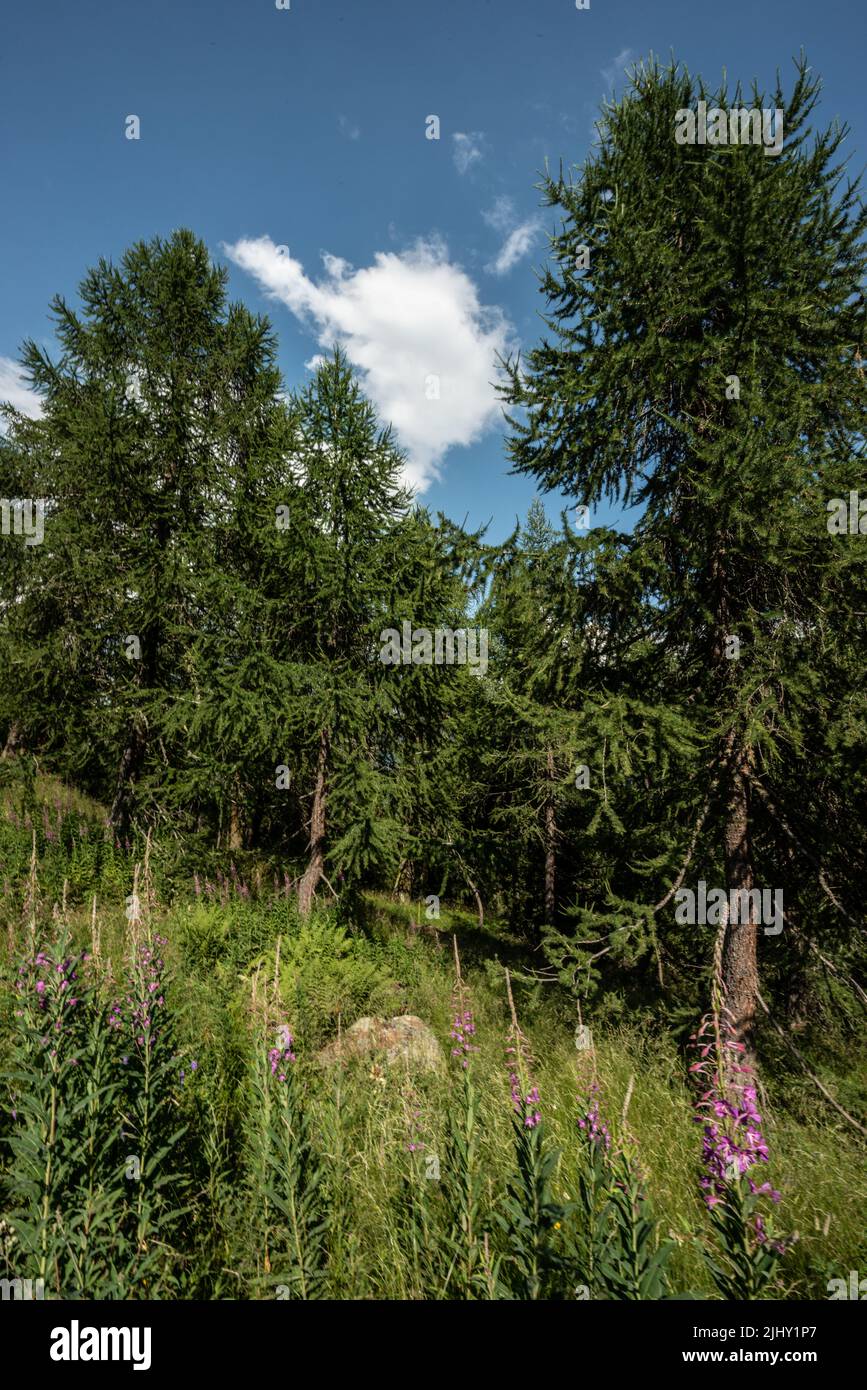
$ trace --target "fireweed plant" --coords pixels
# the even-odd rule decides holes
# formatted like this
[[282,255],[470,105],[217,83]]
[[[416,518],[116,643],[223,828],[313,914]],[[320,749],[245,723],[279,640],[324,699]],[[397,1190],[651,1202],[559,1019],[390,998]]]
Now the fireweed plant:
[[[12,1067],[3,1079],[13,1127],[7,1141],[12,1157],[8,1184],[11,1209],[7,1218],[17,1246],[16,1261],[27,1267],[27,1277],[43,1279],[50,1296],[67,1297],[87,1291],[92,1252],[87,1234],[97,1241],[123,1187],[117,1171],[107,1193],[103,1182],[110,1174],[99,1169],[110,1141],[111,1128],[104,1118],[112,1097],[103,1066],[93,1070],[94,1037],[91,1023],[95,1012],[93,987],[86,977],[87,957],[72,952],[67,931],[61,930],[52,949],[31,949],[18,968],[12,1005],[13,1021]],[[85,1118],[85,1143],[80,1142],[79,1119]],[[80,1283],[75,1263],[86,1277]]]
[[352,1171],[357,1152],[351,1105],[352,1091],[348,1098],[343,1068],[336,1066],[328,1089],[328,1098],[319,1111],[317,1131],[323,1160],[324,1178],[322,1198],[328,1221],[328,1296],[334,1299],[358,1297],[362,1286],[363,1274],[357,1267],[358,1235],[352,1207]]
[[442,1189],[440,1157],[427,1139],[429,1124],[418,1089],[410,1076],[401,1078],[401,1096],[405,1133],[398,1198],[402,1215],[399,1242],[408,1269],[409,1285],[406,1296],[423,1298],[427,1289],[436,1290],[434,1297],[445,1297],[450,1270],[446,1244],[447,1221]]
[[598,1297],[603,1277],[601,1272],[611,1233],[611,1143],[609,1131],[601,1117],[599,1104],[600,1086],[595,1079],[585,1086],[585,1095],[581,1095],[582,1083],[579,1075],[578,1109],[576,1142],[571,1157],[571,1170],[569,1174],[576,1197],[567,1205],[565,1229],[575,1268],[576,1290],[587,1290],[587,1297]]
[[[143,946],[123,1000],[109,1007],[91,952],[74,952],[66,926],[60,925],[52,948],[33,949],[18,968],[14,1014],[13,1065],[6,1079],[13,1124],[8,1143],[12,1151],[10,1224],[24,1259],[55,1297],[131,1298],[166,1295],[175,1287],[169,1243],[177,1220],[167,1194],[180,1188],[180,1178],[166,1168],[166,1160],[181,1131],[170,1132],[175,1061],[170,1055],[171,1026],[153,1027],[148,986],[155,978]],[[165,981],[156,973],[162,1000]]]
[[766,1203],[778,1204],[781,1195],[766,1181],[756,1182],[757,1165],[769,1162],[769,1151],[763,1135],[754,1078],[744,1055],[744,1045],[733,1038],[724,1012],[706,1016],[692,1042],[700,1058],[688,1068],[698,1086],[695,1121],[703,1127],[701,1187],[716,1243],[702,1245],[702,1253],[716,1289],[725,1300],[752,1300],[762,1298],[793,1238],[775,1237]]
[[[114,1056],[119,1059],[123,1081],[121,1142],[124,1147],[124,1166],[131,1193],[131,1233],[141,1260],[146,1263],[157,1244],[169,1241],[184,1213],[182,1202],[186,1181],[172,1163],[174,1149],[187,1127],[178,1123],[178,1090],[186,1076],[176,1045],[174,1017],[165,1000],[168,984],[162,952],[168,940],[157,933],[140,939],[134,926],[126,991],[111,1004],[108,1021],[114,1037]],[[151,1278],[142,1271],[143,1283],[148,1287]]]
[[492,1247],[492,1220],[480,1155],[482,1134],[479,1119],[480,1096],[473,1073],[473,1063],[480,1050],[476,1042],[476,1025],[461,971],[456,941],[453,937],[456,982],[451,997],[450,1060],[446,1082],[446,1118],[440,1153],[435,1153],[430,1142],[420,1141],[419,1112],[414,1112],[412,1150],[416,1159],[403,1189],[407,1203],[408,1258],[414,1273],[414,1288],[422,1298],[426,1287],[438,1297],[461,1300],[509,1296],[499,1277],[503,1256]]
[[552,1185],[559,1161],[559,1152],[546,1143],[538,1088],[532,1079],[533,1061],[527,1041],[519,1026],[507,970],[506,985],[512,1022],[507,1041],[506,1054],[512,1114],[514,1165],[497,1218],[508,1242],[509,1252],[502,1266],[502,1279],[511,1296],[518,1299],[535,1300],[559,1296],[562,1289],[564,1261],[555,1243],[563,1225],[564,1209],[554,1198]]
[[666,1299],[670,1294],[667,1268],[675,1242],[660,1241],[657,1223],[634,1148],[630,1143],[615,1144],[602,1113],[602,1092],[595,1070],[595,1057],[592,1051],[579,1063],[577,1141],[571,1157],[571,1180],[578,1196],[566,1206],[565,1243],[575,1277],[575,1288],[586,1298],[626,1301]]
[[246,1225],[255,1232],[260,1261],[255,1273],[257,1282],[278,1299],[309,1300],[324,1297],[328,1262],[328,1236],[333,1223],[328,1210],[324,1164],[313,1142],[311,1120],[304,1079],[300,1073],[295,1041],[287,1023],[269,1021],[268,1011],[254,1003],[251,1044],[250,1079],[253,1100],[246,1135]]
[[151,1234],[158,1224],[164,1233],[182,1212],[166,1212],[167,1187],[177,1199],[182,1186],[181,1177],[166,1171],[165,1162],[186,1128],[174,1126],[179,1113],[174,1092],[185,1077],[175,1045],[174,1018],[164,999],[167,986],[163,953],[167,940],[156,933],[142,941],[133,939],[128,991],[113,1003],[108,1017],[124,1079],[121,1140],[126,1146],[126,1160],[131,1178],[136,1227],[135,1237],[141,1251],[147,1251]]
[[461,1298],[491,1297],[491,1284],[501,1263],[498,1256],[494,1268],[485,1253],[490,1250],[490,1240],[485,1241],[484,1179],[480,1159],[479,1096],[473,1074],[473,1062],[480,1049],[475,1041],[476,1025],[462,978],[456,937],[453,941],[456,973],[456,983],[452,999],[453,1019],[450,1035],[451,1073],[449,1077],[449,1098],[442,1181],[448,1212],[446,1239],[452,1254],[450,1297]]

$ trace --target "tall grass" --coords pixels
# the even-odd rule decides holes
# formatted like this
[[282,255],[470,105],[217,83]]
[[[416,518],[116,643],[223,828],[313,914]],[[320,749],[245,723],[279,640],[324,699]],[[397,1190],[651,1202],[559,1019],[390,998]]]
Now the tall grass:
[[[771,1076],[763,1135],[770,1152],[766,1169],[790,1240],[778,1250],[767,1222],[767,1192],[752,1193],[740,1176],[717,1173],[722,1199],[707,1206],[707,1167],[684,1059],[670,1037],[646,1024],[599,1031],[593,1048],[576,1054],[565,995],[546,998],[515,980],[510,997],[505,970],[464,931],[466,960],[409,930],[409,913],[376,912],[354,933],[324,910],[302,928],[286,895],[206,901],[192,893],[162,912],[127,879],[115,901],[52,902],[32,851],[8,915],[1,963],[0,1259],[4,1278],[44,1278],[47,1298],[657,1299],[686,1294],[710,1298],[826,1297],[827,1281],[867,1262],[859,1215],[867,1195],[859,1144],[828,1111],[807,1122],[777,1101]],[[373,1057],[325,1067],[316,1052],[363,1012],[421,1014],[442,1043],[442,1066],[424,1071]]]

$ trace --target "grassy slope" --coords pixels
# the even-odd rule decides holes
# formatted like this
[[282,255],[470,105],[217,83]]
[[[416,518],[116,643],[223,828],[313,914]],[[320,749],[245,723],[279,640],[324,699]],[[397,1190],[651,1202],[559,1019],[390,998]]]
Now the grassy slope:
[[[231,1206],[237,1137],[244,1117],[243,1062],[248,1004],[255,977],[260,990],[273,976],[279,939],[281,1009],[298,1038],[299,1056],[308,1056],[344,1023],[366,1012],[418,1014],[433,1027],[448,1053],[454,979],[450,930],[460,939],[468,998],[475,1014],[481,1051],[473,1066],[483,1098],[485,1172],[495,1188],[510,1156],[509,1099],[504,1053],[508,1019],[503,982],[505,962],[516,963],[518,947],[492,925],[481,935],[468,914],[443,909],[441,941],[411,930],[415,908],[371,896],[363,933],[340,927],[323,911],[303,938],[291,903],[177,900],[170,910],[157,910],[159,928],[168,938],[167,957],[182,987],[184,1040],[199,1066],[184,1096],[191,1115],[207,1112],[224,1144],[227,1174],[210,1179],[215,1209]],[[616,1027],[594,1027],[594,1055],[575,1052],[573,1006],[560,986],[517,985],[516,996],[521,1023],[531,1045],[548,1133],[564,1154],[557,1181],[561,1195],[570,1195],[570,1156],[575,1150],[576,1091],[595,1064],[605,1118],[614,1136],[634,1146],[662,1225],[677,1241],[675,1286],[711,1292],[690,1232],[703,1224],[697,1185],[701,1132],[693,1120],[682,1052],[649,1018]],[[401,1251],[396,1197],[406,1159],[410,1117],[415,1110],[428,1153],[440,1147],[448,1076],[415,1076],[359,1063],[340,1078],[343,1127],[338,1135],[333,1122],[333,1078],[317,1079],[314,1094],[319,1140],[339,1178],[352,1221],[331,1296],[402,1297],[414,1291]],[[766,1076],[765,1132],[772,1159],[767,1175],[782,1194],[778,1225],[802,1237],[785,1265],[778,1296],[826,1298],[826,1281],[866,1265],[862,1214],[867,1204],[867,1177],[858,1138],[809,1086],[782,1074]],[[102,952],[117,980],[123,976],[126,930],[121,866],[113,858],[97,883],[86,883],[87,853],[78,856],[67,916],[83,942],[90,940],[90,894],[96,891]],[[21,873],[32,835],[6,793],[0,842],[0,883],[12,873],[12,891],[4,901],[6,975],[21,947]],[[95,805],[41,778],[36,788],[37,803],[91,823],[93,838],[102,815]],[[46,842],[38,874],[46,929],[58,883],[61,837]],[[624,1099],[634,1077],[626,1124],[620,1120]],[[864,1087],[863,1077],[848,1079],[855,1091]],[[231,1274],[222,1295],[233,1296]]]

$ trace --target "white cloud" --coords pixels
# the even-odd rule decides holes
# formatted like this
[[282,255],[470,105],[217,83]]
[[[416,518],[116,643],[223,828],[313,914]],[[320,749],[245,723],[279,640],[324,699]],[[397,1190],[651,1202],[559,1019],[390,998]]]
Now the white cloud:
[[501,276],[506,274],[523,258],[528,254],[542,230],[542,221],[538,214],[521,221],[518,217],[511,199],[502,195],[488,212],[483,213],[484,220],[495,230],[502,234],[505,239],[495,259],[484,267],[488,272]]
[[[605,102],[612,98],[619,79],[633,62],[635,56],[632,49],[625,47],[618,52],[607,65],[599,70],[605,86]],[[599,146],[602,142],[606,125],[604,106],[602,110],[596,109],[590,122],[588,129],[594,145]],[[586,103],[586,109],[590,110],[590,104]]]
[[618,77],[624,73],[634,57],[633,50],[627,47],[621,50],[611,61],[608,65],[601,69],[601,75],[605,81],[606,89],[610,90],[615,84]]
[[339,115],[338,125],[341,133],[352,141],[356,141],[360,139],[361,132],[360,128],[355,124],[349,121],[345,115]]
[[482,214],[486,223],[499,232],[505,233],[515,224],[516,218],[515,209],[512,199],[507,196],[498,196],[492,208]]
[[458,171],[461,175],[465,174],[472,165],[482,159],[485,136],[483,132],[472,132],[470,133],[454,133],[453,138],[453,160]]
[[486,269],[499,276],[505,275],[522,259],[528,254],[539,233],[540,225],[538,219],[533,219],[519,225],[509,234],[495,259]]
[[36,417],[42,413],[41,397],[27,385],[16,362],[12,359],[0,355],[0,404],[10,403],[25,415]]
[[407,454],[406,481],[421,492],[438,476],[441,462],[449,448],[474,442],[502,416],[500,402],[492,383],[497,377],[496,355],[514,350],[513,329],[500,308],[481,305],[476,286],[461,267],[449,261],[446,246],[439,240],[420,240],[404,252],[377,252],[372,265],[357,269],[338,257],[323,252],[324,275],[318,282],[307,276],[301,263],[278,249],[267,235],[223,247],[231,261],[254,276],[262,290],[311,327],[322,349],[340,343],[359,375],[365,390],[383,421],[392,423]]

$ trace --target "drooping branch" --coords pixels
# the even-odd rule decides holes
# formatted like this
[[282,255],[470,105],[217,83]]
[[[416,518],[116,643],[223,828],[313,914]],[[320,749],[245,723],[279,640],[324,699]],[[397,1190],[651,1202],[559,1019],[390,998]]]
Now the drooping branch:
[[813,865],[818,871],[818,881],[826,895],[841,915],[859,931],[864,931],[864,924],[853,917],[841,903],[826,878],[824,868],[820,860],[804,845],[773,800],[769,792],[756,778],[749,776],[750,785],[757,793],[772,817],[797,848]]
[[[688,867],[692,859],[698,840],[706,822],[722,774],[730,763],[734,754],[733,750],[734,734],[731,730],[726,742],[726,755],[720,760],[713,777],[710,788],[694,826],[687,852],[677,876],[662,898],[650,908],[650,914],[653,918],[669,903],[682,884]],[[580,946],[588,946],[600,944],[608,939],[607,935],[587,941],[576,942]],[[644,924],[644,920],[616,930],[627,933],[638,929]]]
[[772,1015],[760,992],[757,991],[757,999],[769,1020],[786,1045],[800,1063],[806,1075],[810,1078],[832,1107],[836,1110],[862,1135],[867,1136],[867,1128],[846,1111],[831,1094],[820,1079],[810,1068],[805,1059],[786,1032]]

